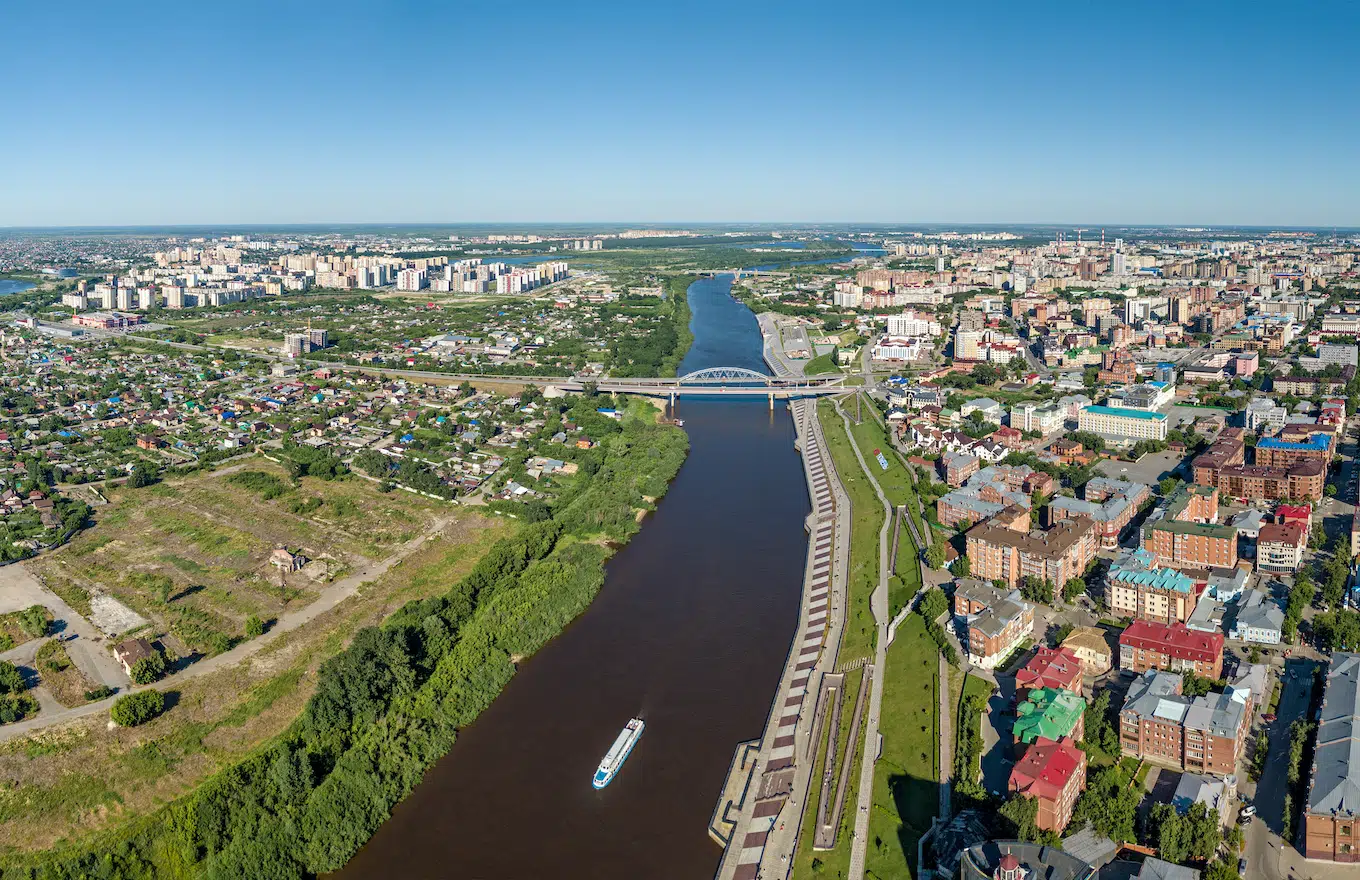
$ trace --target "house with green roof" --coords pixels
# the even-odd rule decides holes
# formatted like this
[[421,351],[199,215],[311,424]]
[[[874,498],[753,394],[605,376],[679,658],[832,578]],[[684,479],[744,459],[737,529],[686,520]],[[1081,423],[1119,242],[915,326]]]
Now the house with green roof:
[[1070,691],[1050,688],[1040,688],[1029,691],[1025,701],[1018,705],[1013,730],[1017,752],[1042,737],[1053,742],[1068,736],[1079,742],[1084,738],[1084,713],[1087,703],[1082,697]]

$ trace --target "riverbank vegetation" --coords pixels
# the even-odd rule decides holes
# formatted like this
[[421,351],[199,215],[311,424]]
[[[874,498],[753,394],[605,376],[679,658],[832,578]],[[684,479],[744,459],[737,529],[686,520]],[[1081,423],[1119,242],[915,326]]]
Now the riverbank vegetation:
[[[410,601],[377,625],[363,627],[342,651],[340,633],[309,683],[313,689],[299,717],[271,738],[170,804],[80,843],[65,843],[43,853],[0,857],[1,878],[293,877],[340,869],[421,778],[426,768],[452,746],[458,729],[476,718],[514,674],[514,660],[533,654],[591,601],[603,581],[603,564],[611,551],[605,540],[622,541],[638,529],[636,512],[650,507],[682,464],[688,440],[682,431],[655,423],[650,406],[638,404],[611,430],[596,437],[603,456],[594,477],[570,498],[560,498],[550,519],[522,527],[495,542],[451,588]],[[153,765],[172,762],[178,742],[127,745]],[[253,694],[262,707],[243,706],[235,724],[244,724],[278,698],[298,692],[299,676],[285,692]],[[185,699],[142,727],[152,738],[170,731]],[[407,570],[392,579],[403,586],[426,570]],[[23,815],[0,800],[0,814],[7,820]],[[441,577],[422,581],[426,588],[450,583]],[[179,741],[205,733],[178,729]]]

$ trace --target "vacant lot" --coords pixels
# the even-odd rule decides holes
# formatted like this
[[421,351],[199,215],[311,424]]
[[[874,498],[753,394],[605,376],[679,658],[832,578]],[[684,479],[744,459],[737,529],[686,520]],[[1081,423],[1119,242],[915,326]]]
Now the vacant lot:
[[125,822],[191,790],[208,775],[240,759],[291,724],[311,694],[319,665],[339,651],[360,627],[376,624],[407,600],[439,594],[464,575],[491,544],[514,528],[514,522],[455,509],[440,535],[353,596],[301,628],[285,634],[237,666],[185,681],[168,695],[169,712],[149,724],[133,729],[109,728],[104,714],[0,745],[0,848],[41,849]]
[[[100,511],[95,525],[59,551],[33,563],[35,573],[78,610],[89,615],[91,597],[110,595],[151,622],[147,635],[162,637],[175,653],[219,653],[243,635],[249,616],[266,621],[310,602],[327,583],[366,562],[387,557],[395,547],[425,532],[438,516],[447,516],[457,508],[402,492],[381,493],[372,482],[356,478],[328,482],[306,477],[295,486],[278,466],[266,459],[253,459],[215,476],[198,475],[145,488],[111,490],[111,504]],[[308,561],[297,571],[287,571],[270,563],[275,548],[284,548]],[[260,483],[273,486],[274,492],[260,492]]]

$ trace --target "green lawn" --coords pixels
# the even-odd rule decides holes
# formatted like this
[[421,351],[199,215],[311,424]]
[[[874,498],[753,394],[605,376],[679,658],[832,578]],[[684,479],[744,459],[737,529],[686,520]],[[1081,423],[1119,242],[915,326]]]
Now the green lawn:
[[808,361],[804,367],[804,375],[838,374],[842,372],[840,368],[835,362],[835,354],[827,354],[818,356]]
[[829,402],[822,401],[817,406],[823,430],[836,470],[851,501],[850,558],[848,562],[848,598],[847,619],[838,661],[844,662],[861,657],[873,658],[875,626],[870,606],[871,596],[878,583],[878,539],[884,516],[881,503],[858,463],[841,419]]
[[814,878],[818,880],[843,880],[849,873],[851,832],[853,828],[858,785],[863,748],[863,723],[854,743],[849,742],[848,737],[853,718],[855,702],[863,675],[862,668],[846,673],[841,696],[842,704],[835,767],[843,760],[846,747],[854,747],[856,756],[852,763],[850,779],[837,837],[837,845],[831,850],[815,851],[813,847],[816,820],[820,798],[820,782],[826,765],[827,729],[823,730],[812,775],[812,787],[802,813],[799,843],[795,853],[794,878]]
[[883,738],[882,755],[876,766],[866,863],[866,878],[905,880],[913,876],[917,841],[927,831],[938,810],[939,746],[939,699],[938,652],[919,615],[910,614],[898,630],[894,641],[888,648],[879,728]]
[[[860,425],[855,425],[852,419],[852,429],[856,443],[866,460],[875,471],[875,476],[890,502],[895,506],[906,505],[909,513],[921,534],[925,534],[926,529],[916,505],[915,475],[893,447],[884,426],[879,420],[877,411],[867,401],[862,404],[864,417]],[[875,461],[872,454],[874,449],[879,449],[890,464],[885,472]],[[853,412],[853,403],[848,407],[843,403],[847,413]]]

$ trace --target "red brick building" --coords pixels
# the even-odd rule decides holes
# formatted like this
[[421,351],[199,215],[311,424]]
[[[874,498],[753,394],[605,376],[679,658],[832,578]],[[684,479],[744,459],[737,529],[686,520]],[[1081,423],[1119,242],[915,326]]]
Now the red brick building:
[[1050,648],[1042,645],[1033,657],[1016,672],[1016,701],[1023,701],[1030,690],[1040,688],[1050,688],[1070,691],[1079,694],[1083,692],[1083,671],[1080,659],[1076,652],[1069,648]]
[[1219,633],[1208,633],[1190,629],[1182,623],[1168,624],[1140,619],[1132,622],[1120,636],[1120,668],[1142,673],[1150,669],[1178,671],[1191,669],[1199,676],[1216,679],[1222,675],[1224,636]]
[[1076,799],[1085,788],[1086,774],[1086,754],[1068,737],[1056,742],[1040,737],[1028,748],[1012,770],[1008,787],[1011,793],[1034,799],[1039,803],[1035,827],[1061,834],[1070,821]]

